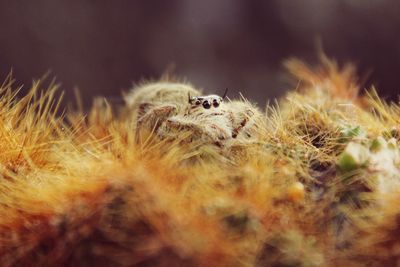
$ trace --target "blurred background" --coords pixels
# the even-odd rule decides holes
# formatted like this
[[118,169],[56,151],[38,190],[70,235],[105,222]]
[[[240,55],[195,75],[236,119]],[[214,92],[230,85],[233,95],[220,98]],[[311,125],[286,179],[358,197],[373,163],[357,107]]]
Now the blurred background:
[[121,91],[130,89],[132,84],[143,79],[158,78],[172,63],[176,66],[175,73],[208,92],[222,93],[226,87],[230,89],[229,97],[234,98],[239,92],[262,105],[269,99],[280,96],[290,87],[282,63],[287,58],[296,56],[313,64],[317,63],[317,44],[320,39],[327,55],[341,62],[351,61],[357,64],[360,76],[370,73],[365,85],[376,84],[383,96],[396,100],[400,81],[400,0],[270,0],[266,1],[204,0],[148,0],[144,1],[126,0],[88,0],[84,1],[64,0],[7,1],[0,0],[0,81],[12,70],[18,84],[23,84],[26,91],[34,78],[39,78],[49,69],[61,84],[68,101],[74,101],[73,89],[77,87],[81,90],[84,102],[88,106],[94,96],[102,95],[119,102]]

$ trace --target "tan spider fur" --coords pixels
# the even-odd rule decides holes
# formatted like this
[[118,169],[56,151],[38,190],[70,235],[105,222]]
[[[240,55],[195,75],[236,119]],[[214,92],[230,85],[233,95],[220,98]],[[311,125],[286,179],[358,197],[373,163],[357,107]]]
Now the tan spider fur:
[[240,100],[226,100],[221,102],[218,107],[211,106],[209,109],[204,108],[201,104],[197,105],[190,103],[189,98],[194,98],[199,97],[209,99],[222,98],[216,95],[201,96],[200,91],[187,84],[173,82],[151,83],[134,88],[131,93],[127,95],[126,102],[131,109],[137,126],[138,134],[144,131],[152,132],[162,139],[176,137],[178,133],[184,132],[188,132],[190,141],[199,140],[222,147],[228,147],[235,141],[257,140],[257,129],[263,121],[263,115],[255,106],[243,98]]

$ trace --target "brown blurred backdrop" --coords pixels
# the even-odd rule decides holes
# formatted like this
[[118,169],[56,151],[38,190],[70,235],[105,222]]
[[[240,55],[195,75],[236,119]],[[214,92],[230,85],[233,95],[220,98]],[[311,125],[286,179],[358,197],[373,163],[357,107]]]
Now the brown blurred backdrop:
[[33,78],[37,78],[50,69],[62,85],[62,89],[66,91],[68,100],[73,100],[73,88],[78,87],[83,93],[84,103],[89,104],[94,95],[104,95],[117,101],[121,91],[144,78],[156,78],[173,62],[176,66],[176,73],[209,92],[222,92],[227,86],[230,90],[230,96],[234,97],[239,92],[263,105],[267,99],[281,95],[288,87],[281,61],[292,56],[297,56],[312,63],[316,63],[316,42],[320,39],[327,54],[341,61],[351,60],[358,65],[360,75],[372,71],[366,85],[373,83],[377,85],[384,96],[395,98],[400,87],[400,0],[272,0],[259,1],[203,0],[80,0],[58,0],[12,1],[0,0],[0,80],[13,68],[15,78],[27,88]]

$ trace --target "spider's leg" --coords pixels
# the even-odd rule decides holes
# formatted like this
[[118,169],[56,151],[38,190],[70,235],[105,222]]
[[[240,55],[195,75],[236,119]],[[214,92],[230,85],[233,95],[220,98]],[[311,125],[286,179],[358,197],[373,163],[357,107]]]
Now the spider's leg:
[[[232,131],[232,138],[236,138],[240,132],[242,132],[246,127],[254,114],[254,113],[252,110],[248,109],[243,112],[242,111],[239,115],[240,120],[235,123],[234,123]],[[248,136],[246,137],[250,137],[248,133],[247,134]]]
[[186,119],[183,117],[179,116],[175,116],[166,120],[165,125],[169,130],[176,131],[190,131],[197,135],[203,133],[204,131],[203,127],[196,123]]
[[138,110],[137,119],[139,119],[145,115],[147,111],[149,111],[151,108],[151,104],[149,103],[143,103],[139,105]]
[[139,134],[143,132],[157,132],[159,127],[161,126],[163,122],[169,118],[177,113],[177,109],[176,106],[172,105],[162,105],[164,106],[159,106],[152,108],[149,110],[137,120],[137,133]]
[[222,141],[230,137],[228,136],[227,131],[217,125],[218,124],[208,122],[200,121],[196,122],[187,119],[183,117],[176,116],[168,119],[165,123],[164,132],[169,131],[178,132],[182,132],[186,131],[190,132],[190,140],[198,140],[200,139],[207,140],[214,144],[218,145],[222,144]]

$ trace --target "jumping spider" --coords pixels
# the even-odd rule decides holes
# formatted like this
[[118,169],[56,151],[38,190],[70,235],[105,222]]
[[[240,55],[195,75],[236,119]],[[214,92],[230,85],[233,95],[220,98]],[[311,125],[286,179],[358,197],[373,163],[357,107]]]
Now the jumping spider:
[[162,139],[176,137],[183,132],[189,132],[190,140],[202,140],[208,143],[223,147],[229,146],[234,141],[243,141],[257,138],[259,131],[257,131],[264,118],[257,108],[244,99],[240,101],[225,101],[227,89],[222,97],[217,95],[210,95],[202,96],[200,92],[187,84],[168,82],[159,82],[144,85],[134,89],[126,98],[126,102],[132,111],[135,118],[137,133],[139,135],[145,131],[149,132],[153,132]]

